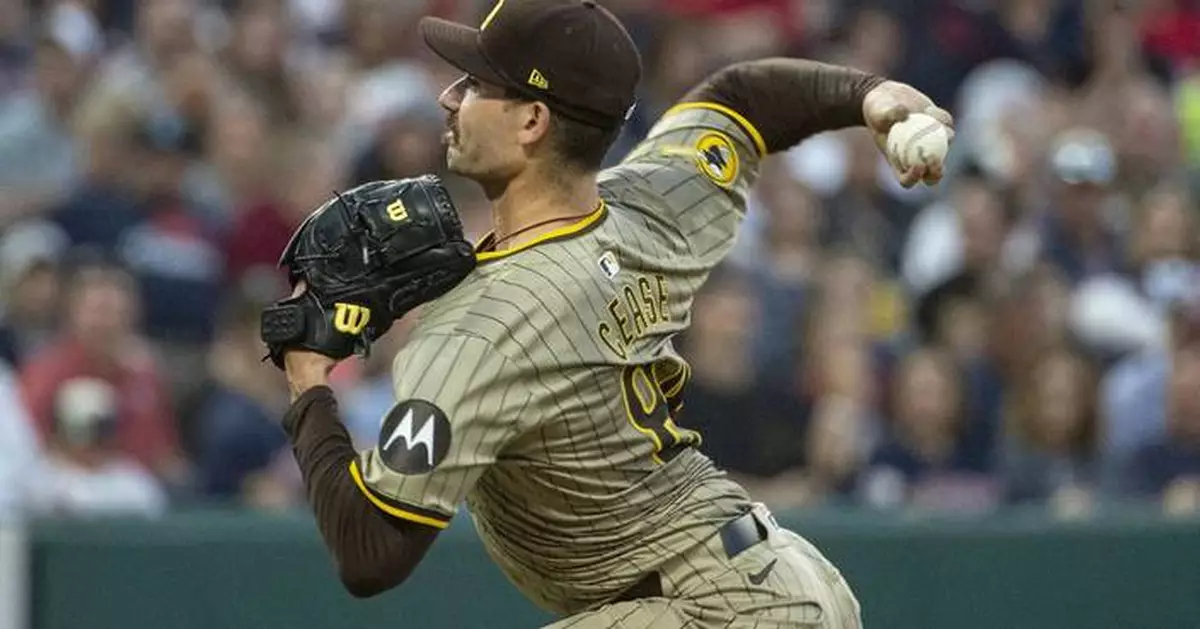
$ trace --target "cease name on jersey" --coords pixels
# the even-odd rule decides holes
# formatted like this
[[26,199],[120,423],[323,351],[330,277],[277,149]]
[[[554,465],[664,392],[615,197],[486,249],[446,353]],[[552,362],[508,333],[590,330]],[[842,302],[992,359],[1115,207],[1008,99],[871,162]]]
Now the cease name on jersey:
[[639,275],[631,281],[622,284],[614,298],[609,302],[606,309],[610,316],[609,320],[603,320],[598,324],[596,332],[601,341],[618,356],[623,359],[628,358],[628,349],[631,344],[642,337],[650,326],[669,321],[668,301],[669,289],[664,275],[649,276]]

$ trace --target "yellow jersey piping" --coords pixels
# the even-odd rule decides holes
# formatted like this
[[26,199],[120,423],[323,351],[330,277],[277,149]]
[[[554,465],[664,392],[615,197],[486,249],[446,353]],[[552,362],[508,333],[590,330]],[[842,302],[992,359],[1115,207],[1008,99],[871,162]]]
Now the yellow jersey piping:
[[356,460],[351,460],[350,465],[350,473],[355,483],[369,501],[381,510],[390,515],[406,520],[440,529],[446,529],[449,525],[449,520],[441,520],[408,511],[386,503],[372,492],[365,484],[358,469]]
[[744,129],[751,138],[760,156],[767,156],[768,150],[764,138],[753,124],[746,118],[735,110],[721,104],[709,102],[690,102],[676,105],[667,111],[663,116],[663,119],[673,114],[688,110],[701,109],[714,111],[728,116]]
[[[607,207],[604,201],[600,200],[595,211],[586,217],[572,224],[548,232],[516,247],[499,251],[476,252],[476,258],[479,263],[484,263],[504,258],[544,243],[578,235],[595,226],[606,215]],[[494,235],[490,232],[478,241],[476,248],[487,242]]]

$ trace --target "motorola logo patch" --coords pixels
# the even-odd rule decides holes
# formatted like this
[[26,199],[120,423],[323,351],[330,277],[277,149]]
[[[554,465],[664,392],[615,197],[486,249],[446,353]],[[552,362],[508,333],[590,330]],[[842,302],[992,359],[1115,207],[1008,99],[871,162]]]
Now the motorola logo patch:
[[378,445],[382,461],[390,470],[407,475],[421,475],[431,472],[447,456],[451,442],[451,428],[445,413],[435,405],[423,400],[407,400],[394,406],[385,418],[381,427]]

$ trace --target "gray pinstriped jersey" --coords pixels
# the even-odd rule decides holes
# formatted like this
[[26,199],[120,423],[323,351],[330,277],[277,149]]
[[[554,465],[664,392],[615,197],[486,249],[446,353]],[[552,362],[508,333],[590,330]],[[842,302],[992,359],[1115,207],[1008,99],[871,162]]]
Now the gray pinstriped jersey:
[[709,273],[731,247],[744,212],[746,192],[757,176],[761,142],[754,131],[714,108],[690,106],[669,112],[623,163],[600,174],[602,206],[588,219],[516,251],[480,255],[481,266],[455,290],[425,308],[411,340],[394,361],[397,405],[384,420],[378,446],[362,454],[354,472],[375,504],[396,516],[443,527],[465,500],[491,556],[527,597],[553,612],[572,613],[609,598],[716,530],[713,524],[748,506],[748,497],[695,449],[701,437],[673,421],[690,370],[671,345],[671,336],[687,327],[693,297]]

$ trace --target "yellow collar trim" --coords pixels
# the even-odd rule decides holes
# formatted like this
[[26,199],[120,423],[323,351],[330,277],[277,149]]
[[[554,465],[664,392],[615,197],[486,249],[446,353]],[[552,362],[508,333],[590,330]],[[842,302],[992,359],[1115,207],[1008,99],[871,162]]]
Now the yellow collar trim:
[[494,237],[494,232],[489,232],[476,243],[476,260],[481,263],[500,259],[550,241],[576,235],[592,227],[605,216],[607,208],[602,198],[593,213],[575,223],[553,230],[519,246],[506,250],[481,252],[477,250]]

